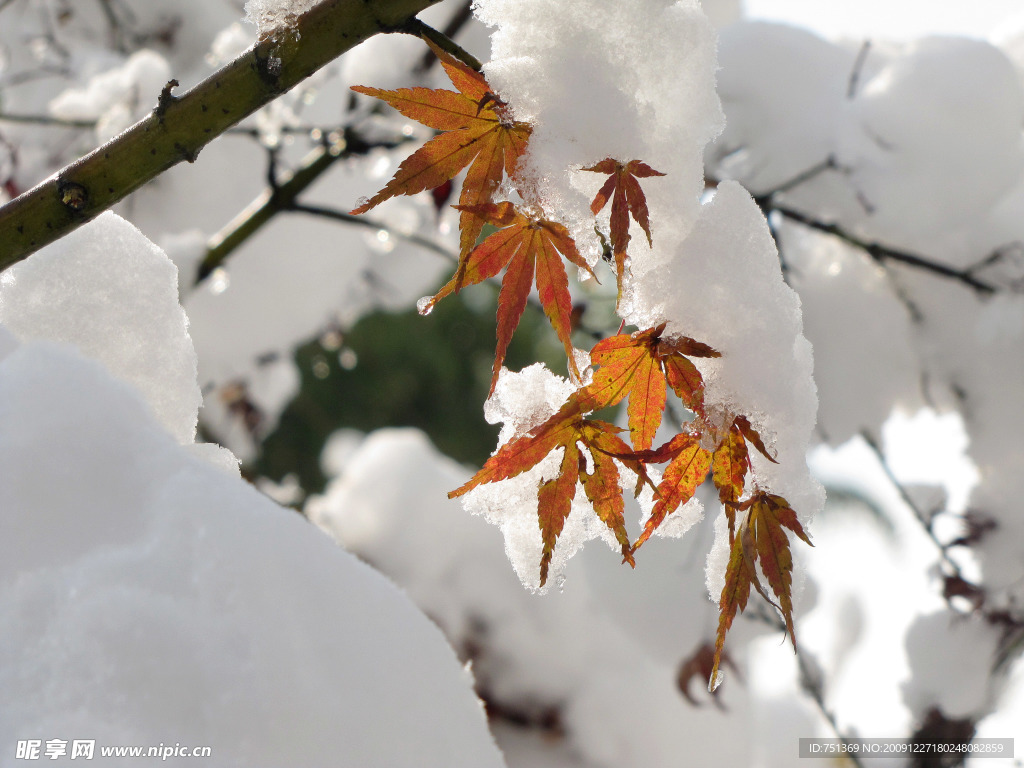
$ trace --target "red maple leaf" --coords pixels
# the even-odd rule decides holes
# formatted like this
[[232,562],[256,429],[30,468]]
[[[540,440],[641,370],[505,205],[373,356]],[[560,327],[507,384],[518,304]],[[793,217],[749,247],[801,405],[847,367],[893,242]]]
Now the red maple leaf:
[[[619,484],[619,471],[612,457],[629,453],[630,448],[616,435],[622,430],[606,422],[586,420],[575,400],[570,400],[563,408],[534,430],[503,445],[466,484],[448,494],[450,498],[457,497],[482,484],[496,482],[514,477],[531,469],[554,450],[563,449],[558,473],[538,485],[538,521],[542,536],[543,548],[540,566],[540,585],[545,585],[554,549],[576,494],[577,484],[581,483],[598,516],[613,533],[620,545],[624,561],[634,564],[624,521],[622,491]],[[622,462],[643,477],[647,475],[638,462],[627,459]],[[588,473],[585,452],[591,457],[594,469]]]
[[646,541],[662,523],[666,517],[691,499],[708,474],[712,453],[702,446],[700,435],[688,432],[682,432],[656,451],[650,452],[644,457],[647,461],[659,463],[670,459],[656,493],[657,499],[643,531],[632,547],[633,553]]
[[655,433],[661,423],[667,396],[667,386],[671,386],[687,407],[698,411],[702,407],[703,383],[700,373],[686,356],[718,357],[719,353],[708,346],[685,337],[670,339],[662,337],[666,325],[662,324],[654,328],[630,334],[619,334],[598,342],[591,351],[591,364],[598,366],[592,382],[577,395],[584,409],[588,411],[614,406],[628,396],[627,415],[632,440],[635,451],[646,451],[651,447]]
[[[737,510],[747,512],[731,542],[730,558],[726,573],[726,579],[719,603],[720,616],[715,649],[715,657],[709,685],[712,690],[717,686],[717,674],[727,633],[731,626],[737,612],[745,609],[751,585],[782,614],[789,635],[795,649],[796,643],[792,612],[792,574],[793,562],[788,535],[784,529],[788,529],[809,545],[813,545],[786,499],[778,495],[759,492],[738,506]],[[756,566],[758,564],[778,602],[773,601],[760,584]]]
[[481,74],[429,42],[458,92],[442,89],[408,88],[390,91],[355,85],[352,90],[384,100],[404,115],[434,129],[444,132],[430,140],[401,163],[395,175],[381,191],[352,211],[354,215],[364,213],[385,200],[397,195],[409,195],[441,186],[470,165],[461,193],[460,254],[465,257],[476,241],[485,223],[467,208],[489,202],[505,174],[512,175],[529,139],[531,127],[510,117],[506,106],[495,94]]
[[572,306],[568,288],[568,279],[562,261],[563,256],[577,266],[590,271],[565,227],[555,222],[525,216],[510,202],[472,206],[472,212],[482,220],[501,228],[481,243],[466,257],[460,271],[420,310],[427,314],[441,298],[459,291],[464,285],[473,285],[496,275],[506,268],[499,297],[497,320],[497,345],[490,390],[493,392],[511,338],[526,305],[529,294],[535,282],[543,309],[563,344],[572,370],[578,376],[571,340],[571,322]]
[[620,289],[624,270],[627,246],[630,239],[629,230],[629,215],[643,228],[650,246],[652,242],[646,198],[637,179],[666,175],[635,159],[625,163],[608,158],[582,170],[610,175],[591,203],[591,211],[595,215],[604,208],[611,198],[610,238],[615,260]]

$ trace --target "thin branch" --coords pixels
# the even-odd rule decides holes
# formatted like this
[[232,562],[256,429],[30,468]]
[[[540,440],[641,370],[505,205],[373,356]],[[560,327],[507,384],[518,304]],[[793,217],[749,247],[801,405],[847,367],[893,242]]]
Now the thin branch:
[[[915,254],[861,239],[837,225],[823,222],[804,212],[777,203],[775,197],[778,193],[788,191],[814,178],[825,171],[838,168],[834,158],[830,157],[825,160],[798,174],[772,190],[755,196],[755,202],[769,220],[769,225],[774,237],[775,231],[770,222],[770,214],[775,214],[813,230],[828,234],[864,251],[875,261],[884,266],[887,261],[902,263],[947,278],[958,280],[982,295],[991,295],[998,291],[999,287],[974,277],[975,268],[963,270]],[[718,186],[720,180],[710,175],[706,179],[706,184],[710,187]]]
[[431,0],[325,0],[298,17],[293,28],[273,36],[265,35],[255,46],[180,97],[172,96],[150,114],[114,139],[0,208],[0,270],[12,265],[100,214],[153,178],[182,161],[193,162],[201,149],[210,141],[362,41],[379,32],[396,31],[408,25],[415,14],[439,1]]
[[860,239],[837,225],[822,222],[798,210],[768,202],[768,210],[811,229],[831,235],[866,252],[872,259],[883,265],[889,261],[905,264],[947,278],[959,281],[983,295],[991,295],[998,291],[997,287],[975,277],[968,271],[962,270],[910,253]]
[[950,558],[946,547],[935,534],[930,519],[917,505],[896,476],[885,457],[881,448],[871,434],[866,431],[862,431],[861,436],[874,453],[883,471],[904,502],[921,525],[928,537],[938,549],[942,560],[953,576],[962,580],[962,573],[957,563]]
[[400,31],[419,37],[425,41],[432,42],[439,48],[449,53],[476,71],[481,71],[482,63],[471,54],[466,51],[445,34],[431,27],[418,19],[412,18]]
[[[857,751],[849,749],[851,741],[840,728],[836,717],[825,701],[823,683],[816,662],[812,664],[808,655],[794,644],[794,649],[797,659],[800,678],[800,687],[813,701],[821,714],[829,724],[833,732],[846,749],[845,755],[856,768],[865,768]],[[755,610],[741,614],[751,619],[760,621],[783,633],[787,631],[785,623],[773,612]]]
[[328,141],[308,154],[294,172],[278,180],[273,153],[268,168],[268,187],[230,222],[208,241],[206,255],[200,265],[195,280],[196,285],[217,269],[243,243],[255,234],[278,213],[296,209],[298,196],[339,160],[365,154],[376,148],[393,148],[402,142],[367,142],[351,128],[346,128],[335,138],[331,139],[335,134],[327,133]]
[[309,214],[363,227],[377,231],[382,231],[401,240],[433,252],[453,262],[458,263],[458,254],[429,238],[413,233],[407,233],[393,228],[386,224],[361,216],[354,215],[334,209],[318,206],[305,205],[297,203],[285,210],[293,212]]
[[92,129],[97,125],[97,120],[79,120],[65,119],[44,115],[0,113],[0,122],[6,122],[36,125],[59,128]]
[[[442,31],[443,35],[449,40],[453,40],[472,17],[472,4],[471,0],[464,0],[463,4],[447,23]],[[420,61],[416,67],[416,71],[420,73],[427,72],[438,60],[432,51],[427,50],[424,54]]]
[[[38,125],[46,127],[84,129],[94,129],[99,121],[94,119],[88,120],[65,119],[43,114],[25,114],[0,112],[0,122]],[[319,129],[315,126],[309,125],[285,125],[275,129],[282,134],[291,135],[311,134]],[[254,138],[260,138],[262,134],[258,128],[238,126],[233,126],[224,131],[224,135],[242,135]]]
[[853,99],[856,95],[860,77],[868,55],[872,44],[870,39],[866,39],[859,50],[851,71],[848,82],[847,93],[847,99]]

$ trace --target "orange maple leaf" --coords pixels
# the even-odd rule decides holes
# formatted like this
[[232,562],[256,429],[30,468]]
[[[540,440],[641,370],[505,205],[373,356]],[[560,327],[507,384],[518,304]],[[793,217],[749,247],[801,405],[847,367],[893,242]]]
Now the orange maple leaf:
[[[554,549],[567,517],[580,482],[597,515],[613,533],[620,545],[624,561],[634,565],[623,514],[623,501],[618,469],[612,457],[629,453],[629,446],[617,436],[620,429],[609,423],[584,419],[577,402],[570,400],[563,408],[534,430],[503,445],[466,484],[448,494],[450,498],[455,498],[482,484],[512,478],[532,468],[554,450],[562,448],[563,452],[557,475],[541,482],[538,488],[538,521],[542,536],[543,547],[540,568],[540,585],[545,585]],[[643,467],[637,462],[626,459],[622,462],[646,478]],[[588,473],[585,450],[590,455],[594,469]]]
[[741,415],[736,417],[735,421],[735,425],[743,435],[747,441],[754,445],[763,456],[773,463],[778,463],[776,459],[769,453],[759,434],[752,426],[747,418]]
[[723,440],[713,453],[712,462],[712,473],[713,481],[719,492],[719,498],[729,515],[730,531],[732,537],[734,529],[734,516],[731,508],[738,503],[743,494],[746,474],[748,469],[748,452],[744,436],[734,421]]
[[713,665],[709,679],[708,690],[713,693],[717,688],[720,682],[718,671],[724,648],[725,639],[738,611],[745,610],[749,597],[751,584],[756,582],[757,576],[752,564],[754,547],[745,525],[741,525],[741,530],[733,540],[726,572],[725,583],[719,600],[719,623],[717,631]]
[[[791,589],[793,561],[788,535],[784,529],[788,529],[809,545],[813,545],[786,499],[778,495],[759,492],[736,508],[747,513],[731,543],[730,558],[726,573],[726,579],[719,603],[720,617],[715,649],[715,658],[709,684],[711,689],[717,686],[717,674],[726,635],[732,624],[737,612],[745,609],[751,585],[770,603],[781,612],[792,643],[796,647]],[[756,563],[760,563],[760,568],[778,601],[777,605],[761,586],[757,573]]]
[[748,441],[772,463],[778,463],[768,452],[759,434],[751,425],[745,416],[736,416],[713,454],[712,461],[712,477],[725,511],[729,525],[730,543],[734,535],[735,523],[735,511],[743,494],[746,474],[750,468]]
[[609,174],[610,176],[592,201],[591,210],[594,215],[604,208],[611,198],[610,238],[615,260],[620,289],[624,270],[626,251],[629,240],[629,215],[641,226],[647,237],[650,246],[652,242],[646,198],[637,179],[666,175],[635,159],[625,163],[608,158],[581,170]]
[[671,459],[657,488],[657,499],[643,531],[631,549],[634,553],[647,540],[662,523],[666,517],[692,498],[697,488],[707,476],[711,460],[711,452],[702,447],[700,435],[683,431],[656,451],[648,452],[647,460],[659,463]]
[[686,355],[710,357],[718,357],[719,353],[706,345],[685,337],[673,340],[661,337],[666,325],[662,324],[654,328],[630,334],[619,334],[598,342],[591,351],[591,364],[598,366],[592,382],[577,395],[586,411],[595,410],[616,405],[628,396],[627,416],[632,440],[635,451],[647,451],[651,446],[656,432],[661,423],[667,396],[667,386],[671,386],[687,407],[699,411],[702,402],[703,382],[700,373]]
[[525,216],[511,202],[481,204],[470,209],[481,220],[503,228],[494,233],[472,250],[457,273],[420,311],[428,313],[438,301],[468,285],[473,285],[496,275],[506,267],[499,298],[497,317],[497,345],[490,388],[493,392],[509,344],[535,281],[543,309],[563,344],[573,373],[579,378],[579,372],[575,364],[571,339],[571,324],[572,307],[566,272],[562,262],[562,255],[580,268],[590,271],[590,267],[578,252],[574,242],[565,227],[555,222]]
[[[531,127],[510,117],[506,105],[497,97],[481,74],[433,44],[429,43],[458,92],[443,89],[409,88],[390,91],[355,85],[352,90],[384,100],[402,114],[427,126],[445,132],[430,140],[402,162],[394,176],[381,191],[352,211],[354,215],[364,213],[385,200],[398,195],[409,195],[438,187],[470,165],[460,196],[460,206],[474,206],[489,202],[505,174],[512,175],[529,139]],[[463,208],[460,222],[461,237],[460,254],[464,257],[476,242],[484,223],[472,211]]]

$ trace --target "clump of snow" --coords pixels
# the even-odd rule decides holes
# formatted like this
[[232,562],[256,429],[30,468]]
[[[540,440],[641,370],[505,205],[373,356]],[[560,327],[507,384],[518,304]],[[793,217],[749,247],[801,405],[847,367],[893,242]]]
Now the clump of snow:
[[186,451],[151,417],[138,393],[69,349],[32,342],[0,363],[0,500],[8,520],[0,546],[0,617],[5,628],[0,644],[0,744],[37,733],[59,738],[86,734],[100,745],[167,742],[186,734],[193,743],[211,745],[218,764],[273,766],[288,763],[357,766],[424,765],[499,766],[503,763],[487,732],[483,712],[469,689],[469,679],[436,628],[385,579],[340,550],[298,516]]
[[604,179],[600,174],[577,171],[609,157],[625,162],[636,158],[677,179],[679,186],[667,187],[659,177],[645,183],[655,241],[666,226],[686,227],[695,217],[703,169],[700,154],[704,146],[722,127],[722,113],[714,88],[715,52],[714,32],[695,0],[667,4],[661,0],[642,0],[627,4],[608,1],[583,5],[552,0],[482,0],[474,5],[477,16],[485,23],[497,27],[492,37],[492,60],[484,69],[489,82],[511,106],[516,118],[534,123],[523,174],[535,187],[548,212],[568,225],[579,247],[596,259],[597,247],[589,205]]
[[801,28],[761,22],[740,22],[721,30],[718,52],[721,68],[718,77],[718,90],[727,118],[725,129],[706,152],[709,165],[721,178],[739,179],[756,194],[775,188],[825,160],[833,152],[835,131],[844,117],[843,108],[856,52],[832,44]]
[[[699,561],[677,542],[649,541],[635,571],[604,552],[585,549],[579,557],[581,569],[560,589],[539,597],[525,592],[504,558],[500,533],[480,518],[465,514],[457,500],[447,500],[445,493],[467,481],[471,473],[437,452],[422,433],[411,429],[385,429],[370,434],[321,496],[307,502],[306,513],[342,543],[394,579],[443,629],[453,644],[471,658],[476,679],[496,708],[540,719],[556,711],[565,736],[547,736],[545,750],[523,750],[498,728],[495,732],[509,765],[602,768],[626,764],[657,768],[677,767],[684,749],[700,764],[750,765],[751,739],[736,737],[736,722],[746,722],[759,695],[746,686],[727,686],[719,698],[730,710],[727,718],[712,706],[691,707],[673,684],[678,660],[706,639],[707,626],[714,627],[715,611],[699,589],[702,573]],[[763,722],[773,728],[793,715],[767,711]],[[550,756],[563,751],[577,757],[565,763]],[[742,639],[749,628],[737,621],[736,636]],[[695,680],[692,686],[699,696],[703,682]],[[745,668],[741,652],[734,656]]]
[[1008,57],[989,43],[963,38],[932,37],[917,41],[865,82],[850,106],[849,128],[839,136],[838,162],[851,170],[849,180],[873,209],[862,226],[876,238],[897,242],[975,220],[990,208],[1009,188],[1024,168],[1024,138],[1019,130],[1024,117],[1024,90]]
[[824,495],[820,485],[810,475],[805,459],[813,434],[817,403],[811,348],[803,334],[799,298],[783,280],[774,243],[761,212],[745,190],[733,182],[723,182],[692,231],[673,254],[659,251],[660,260],[651,259],[638,274],[635,297],[637,309],[629,319],[639,327],[651,327],[667,319],[666,335],[687,335],[707,343],[723,354],[721,358],[698,361],[705,378],[705,402],[709,411],[746,415],[775,454],[778,464],[770,464],[755,452],[750,453],[759,487],[784,496],[802,516],[812,516],[823,505]]
[[804,332],[814,348],[816,382],[820,401],[817,428],[820,437],[836,447],[864,430],[878,439],[886,419],[895,407],[912,413],[923,405],[920,376],[921,354],[916,348],[916,329],[908,307],[900,300],[889,274],[867,255],[839,240],[792,225],[780,225],[781,245],[790,268],[788,278],[801,297]]
[[245,4],[246,21],[256,26],[262,38],[275,32],[293,26],[298,16],[317,5],[320,0],[247,0]]
[[576,388],[570,381],[554,374],[542,363],[535,363],[516,373],[502,367],[494,392],[484,405],[484,415],[489,424],[503,424],[499,439],[499,446],[513,437],[525,434],[557,412]]
[[[539,566],[544,548],[539,525],[537,489],[542,482],[557,475],[563,451],[557,448],[530,470],[506,481],[478,486],[463,497],[463,506],[474,514],[479,514],[500,527],[505,537],[507,556],[525,586],[544,591],[553,583],[559,583],[562,572],[569,559],[591,538],[603,538],[610,546],[617,547],[613,534],[594,514],[586,495],[578,485],[570,513],[557,542],[549,568],[548,583],[541,590],[539,580]],[[554,414],[576,388],[571,382],[554,374],[538,362],[518,373],[503,369],[494,393],[485,405],[485,417],[492,423],[503,422],[499,443],[525,434]]]
[[201,396],[196,380],[196,355],[187,331],[188,322],[177,296],[177,270],[167,256],[130,224],[112,212],[107,213],[6,271],[0,283],[0,321],[21,340],[46,340],[73,344],[81,353],[102,363],[110,373],[141,390],[160,422],[181,443],[193,442]]
[[[823,505],[823,490],[809,475],[804,457],[812,436],[817,405],[810,346],[803,334],[799,300],[783,281],[774,244],[761,212],[741,186],[723,182],[712,202],[702,205],[704,147],[721,129],[722,113],[714,87],[715,55],[714,32],[696,2],[599,3],[600,9],[549,0],[482,0],[475,8],[482,21],[496,26],[486,76],[518,118],[535,125],[522,175],[549,211],[566,222],[582,248],[595,243],[590,202],[605,177],[580,170],[609,156],[622,162],[638,159],[667,175],[642,180],[650,214],[653,248],[641,234],[630,241],[630,269],[619,310],[627,322],[643,329],[668,321],[667,335],[686,335],[712,345],[724,355],[720,360],[702,361],[708,407],[729,422],[736,413],[748,416],[780,460],[778,466],[753,456],[758,487],[783,495],[807,519]],[[529,511],[536,508],[535,485],[557,467],[555,454],[531,472],[492,488],[482,487],[466,497],[466,507],[486,514],[505,529],[511,558],[522,576],[524,564],[536,559],[541,541]],[[548,413],[547,392],[532,405],[529,393],[542,391],[535,383],[502,413],[503,439],[520,430],[514,414],[535,409]],[[699,500],[676,513],[665,534],[680,535],[703,516]],[[563,534],[558,543],[569,553],[579,547],[576,537]],[[599,225],[607,226],[608,210],[599,215]],[[520,506],[520,517],[507,511]],[[598,535],[583,527],[582,535]]]
[[911,672],[908,682],[903,688],[904,700],[918,719],[932,707],[937,707],[948,717],[954,719],[968,717],[987,708],[994,693],[990,688],[990,675],[992,660],[999,644],[999,630],[990,624],[946,611],[941,611],[919,617],[906,634],[906,650]]
[[161,90],[171,78],[170,64],[156,51],[143,49],[134,53],[120,66],[92,77],[84,87],[68,89],[51,101],[49,108],[54,117],[67,120],[97,120],[95,131],[98,142],[103,143],[127,128],[155,107]]
[[178,739],[211,746],[217,765],[464,766],[503,766],[467,674],[435,626],[386,579],[338,548],[291,510],[282,509],[239,478],[222,448],[191,445],[195,403],[183,407],[181,394],[195,395],[195,366],[176,296],[176,273],[169,260],[125,222],[108,214],[18,266],[3,282],[2,319],[0,349],[0,508],[6,520],[0,543],[0,690],[0,744],[11,745],[28,736],[95,739],[97,746],[168,743]]
[[221,66],[234,60],[254,44],[255,40],[251,30],[236,22],[230,25],[218,33],[212,42],[206,60],[213,66]]

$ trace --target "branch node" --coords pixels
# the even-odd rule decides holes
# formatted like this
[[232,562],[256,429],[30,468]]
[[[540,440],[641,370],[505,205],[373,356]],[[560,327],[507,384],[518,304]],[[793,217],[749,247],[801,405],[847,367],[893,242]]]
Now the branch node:
[[281,57],[275,54],[276,44],[265,55],[258,46],[253,52],[253,56],[255,63],[255,70],[262,81],[270,88],[273,93],[278,94],[282,92],[280,81],[283,64]]
[[194,163],[199,154],[200,149],[191,150],[180,142],[175,142],[174,146],[176,150],[183,159],[189,163]]
[[88,192],[86,188],[80,184],[62,179],[58,179],[57,184],[57,191],[61,204],[75,214],[79,214],[83,212],[88,204]]
[[153,112],[162,124],[168,107],[179,99],[171,93],[172,89],[180,85],[178,79],[171,79],[163,87],[159,95],[157,105]]

